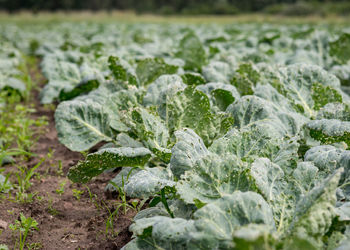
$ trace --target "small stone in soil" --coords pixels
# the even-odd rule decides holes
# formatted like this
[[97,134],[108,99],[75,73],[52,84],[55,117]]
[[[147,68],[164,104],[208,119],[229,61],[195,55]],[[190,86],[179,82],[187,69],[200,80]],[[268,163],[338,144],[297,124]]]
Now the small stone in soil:
[[0,228],[2,229],[6,229],[8,224],[8,223],[2,220],[0,220]]

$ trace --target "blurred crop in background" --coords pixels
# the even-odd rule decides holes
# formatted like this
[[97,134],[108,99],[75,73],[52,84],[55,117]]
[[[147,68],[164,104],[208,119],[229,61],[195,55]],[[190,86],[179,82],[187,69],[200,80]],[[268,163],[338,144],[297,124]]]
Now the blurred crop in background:
[[103,10],[110,11],[114,10],[131,11],[138,13],[148,13],[166,15],[226,15],[250,13],[254,12],[270,14],[276,14],[290,16],[315,15],[323,16],[330,15],[350,15],[350,1],[346,0],[306,0],[302,1],[292,0],[218,0],[144,0],[53,0],[0,0],[0,10],[7,11],[11,13],[24,10],[28,10],[35,13],[39,11],[75,11],[84,10],[99,11]]

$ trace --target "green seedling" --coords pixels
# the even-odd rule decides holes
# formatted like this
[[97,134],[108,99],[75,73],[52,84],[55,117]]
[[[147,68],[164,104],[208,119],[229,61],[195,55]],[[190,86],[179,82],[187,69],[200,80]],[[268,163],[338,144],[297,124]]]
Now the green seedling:
[[20,149],[12,148],[14,149],[0,149],[0,166],[5,163],[13,163],[14,161],[13,157],[19,156],[23,155],[24,156],[30,157],[34,155],[34,154],[28,152]]
[[18,183],[17,188],[16,199],[23,202],[24,201],[31,201],[34,195],[32,194],[28,194],[27,192],[29,188],[30,188],[32,184],[30,180],[35,174],[35,170],[42,164],[45,159],[43,158],[32,168],[28,169],[25,167],[19,166],[18,168],[19,172],[17,173],[16,174]]
[[[0,193],[8,193],[13,187],[13,186],[10,182],[9,180],[10,174],[11,173],[7,174],[4,178],[4,176],[0,175]],[[1,174],[1,170],[0,172]]]
[[113,211],[111,211],[107,205],[102,201],[102,202],[104,206],[108,212],[109,216],[106,222],[105,231],[105,235],[113,234],[112,235],[112,236],[116,236],[118,234],[114,229],[114,217],[117,216],[118,216],[118,209],[116,209]]
[[59,188],[55,190],[57,194],[61,195],[64,194],[66,182],[68,181],[64,181],[59,184]]
[[157,204],[161,202],[171,218],[175,218],[174,214],[173,213],[169,207],[167,200],[170,196],[170,199],[174,199],[176,195],[176,192],[174,188],[166,187],[165,187],[157,194],[150,203],[149,206],[152,207],[156,206]]
[[138,200],[137,199],[131,200],[131,204],[136,211],[139,212],[147,201],[148,199],[147,197],[146,199]]
[[20,250],[24,250],[26,240],[29,233],[33,230],[38,230],[38,223],[32,218],[30,217],[26,218],[21,212],[20,216],[20,220],[16,220],[14,224],[10,224],[9,227],[13,232],[14,234],[18,233],[18,237],[15,241],[15,249],[19,248]]
[[122,209],[123,213],[126,214],[128,209],[136,209],[137,205],[138,205],[138,201],[135,200],[130,203],[133,205],[129,205],[127,201],[126,194],[124,190],[124,177],[122,177],[122,186],[120,187],[113,182],[109,182],[118,190],[119,194],[118,198],[122,201],[116,203],[116,207],[114,211],[112,211],[104,204],[109,214],[109,216],[106,222],[106,228],[105,233],[107,234],[109,233],[109,229],[111,229],[112,233],[115,236],[119,234],[114,230],[114,226],[113,221],[114,223],[114,218],[119,216],[119,210]]
[[120,205],[123,209],[125,215],[126,213],[128,208],[133,208],[127,202],[126,194],[124,190],[124,177],[122,177],[122,186],[120,187],[113,182],[110,182],[118,191],[119,194],[118,197],[121,201]]
[[59,214],[59,213],[53,206],[53,199],[47,192],[48,198],[48,211],[51,215],[55,216]]
[[98,201],[97,202],[97,198],[98,198],[96,194],[92,194],[92,193],[88,186],[86,185],[84,185],[87,190],[89,194],[90,203],[91,201],[95,206],[98,211],[100,211],[102,208]]
[[54,150],[51,148],[49,148],[48,151],[49,151],[46,155],[47,159],[51,159],[52,158],[54,154]]
[[44,198],[43,196],[37,195],[35,196],[37,197],[35,197],[37,201],[41,202]]
[[137,209],[137,207],[139,203],[139,201],[137,200],[132,200],[131,203],[134,208]]
[[72,189],[73,195],[78,201],[80,200],[81,196],[84,192],[83,190]]
[[62,162],[60,159],[58,162],[58,166],[57,173],[59,176],[64,176],[63,167]]
[[111,235],[114,237],[118,236],[119,232],[116,231],[114,227],[114,219],[119,217],[119,212],[122,207],[123,207],[123,210],[129,208],[134,208],[128,204],[125,205],[117,202],[114,211],[110,209],[109,208],[105,203],[106,202],[101,201],[104,206],[108,212],[109,216],[107,219],[106,223],[105,232],[106,235]]
[[35,250],[42,249],[43,247],[42,243],[40,242],[34,242],[36,243],[27,244],[27,246],[28,250]]
[[7,211],[10,215],[14,215],[15,210],[13,209],[11,210],[7,210]]

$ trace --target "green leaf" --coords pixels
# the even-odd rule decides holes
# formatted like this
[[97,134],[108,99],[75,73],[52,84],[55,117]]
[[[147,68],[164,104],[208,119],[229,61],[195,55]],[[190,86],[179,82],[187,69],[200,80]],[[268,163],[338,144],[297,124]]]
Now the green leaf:
[[183,85],[182,80],[178,75],[162,75],[152,83],[148,85],[146,94],[145,94],[143,98],[143,102],[144,106],[149,107],[147,106],[159,105],[161,102],[162,96],[163,94],[168,88],[172,84],[177,85],[175,86],[181,85],[179,86]]
[[283,242],[283,249],[286,250],[296,250],[294,249],[303,250],[318,250],[320,249],[315,242],[311,239],[305,236],[299,235],[295,236],[292,236],[294,237],[286,239]]
[[71,85],[70,82],[66,81],[49,81],[49,83],[45,85],[43,89],[41,91],[39,97],[41,105],[42,104],[48,104],[52,103],[58,99],[59,95],[59,94],[63,88]]
[[203,140],[191,129],[184,129],[175,132],[175,134],[177,141],[172,150],[172,154],[170,162],[170,167],[173,173],[176,177],[180,177],[186,170],[191,170],[196,163],[196,161],[209,154],[209,152],[204,144]]
[[332,173],[335,169],[339,167],[339,163],[342,157],[344,150],[342,150],[330,145],[322,145],[324,146],[319,146],[313,147],[306,152],[304,156],[304,160],[307,161],[312,161],[315,165],[316,167],[322,171],[326,171],[326,173]]
[[82,101],[75,100],[73,101],[62,102],[57,108],[55,114],[56,129],[57,129],[59,141],[71,150],[74,151],[84,151],[89,149],[101,141],[113,141],[113,134],[109,126],[109,117],[103,106],[90,100]]
[[[157,196],[153,198],[149,204],[150,209],[151,209],[161,202],[161,197],[159,196]],[[143,211],[145,210],[141,210],[139,213]],[[159,209],[158,207],[157,210]],[[154,216],[149,216],[152,217]],[[166,215],[166,212],[165,213]]]
[[60,101],[64,101],[72,99],[82,94],[86,94],[93,90],[98,88],[100,84],[97,80],[90,80],[88,81],[79,83],[78,85],[74,86],[67,86],[70,88],[64,88],[60,91],[59,96],[58,95]]
[[242,226],[247,225],[252,223],[257,224],[263,224],[267,232],[275,229],[275,225],[272,214],[272,210],[263,198],[259,194],[252,192],[243,192],[237,191],[230,195],[225,196],[218,200],[205,206],[194,213],[195,225],[197,233],[193,232],[194,243],[199,242],[199,244],[208,244],[208,248],[213,249],[234,249],[233,235],[237,232],[239,234],[236,230]]
[[[148,218],[156,216],[165,216],[170,217],[170,216],[163,204],[162,202],[161,204],[162,198],[161,196],[156,196],[150,201],[149,208],[144,209],[137,213],[138,214],[134,217],[134,221],[135,221],[142,218]],[[191,219],[196,208],[195,206],[187,204],[182,201],[178,199],[168,199],[167,202],[168,206],[170,210],[174,214],[175,218]]]
[[178,66],[166,64],[162,58],[147,58],[138,62],[136,70],[136,73],[141,85],[147,85],[152,82],[156,80],[159,76],[166,74],[174,74],[177,72]]
[[344,240],[343,240],[340,245],[335,249],[337,250],[347,250],[350,243],[350,240],[348,239]]
[[236,191],[229,195],[224,196],[220,199],[213,202],[196,211],[193,216],[196,221],[194,225],[198,228],[196,229],[213,231],[213,235],[219,233],[215,228],[219,228],[228,233],[223,235],[226,239],[231,239],[232,230],[236,229],[240,226],[252,223],[259,224],[264,224],[269,228],[273,230],[275,225],[271,209],[262,196],[257,193],[248,191],[246,192]]
[[348,104],[338,103],[328,103],[321,109],[320,110],[317,115],[317,119],[335,119],[345,121],[350,121],[350,107]]
[[140,142],[132,138],[128,135],[124,133],[119,133],[116,139],[116,144],[121,147],[129,147],[134,148],[143,147],[143,144]]
[[284,113],[288,113],[288,117],[289,116],[293,117],[293,121],[295,124],[296,130],[299,130],[305,123],[309,121],[310,120],[301,114],[297,113],[296,113],[294,109],[293,104],[291,101],[281,94],[274,88],[269,84],[264,83],[266,84],[262,85],[257,85],[254,91],[254,95],[264,99],[268,101],[273,107],[273,109],[277,111],[276,115],[282,118],[285,116]]
[[196,89],[201,91],[205,93],[210,99],[212,104],[216,105],[219,109],[221,111],[225,111],[227,107],[228,106],[236,100],[240,98],[240,97],[235,87],[231,85],[227,84],[219,83],[208,83],[204,85],[198,85]]
[[141,169],[136,167],[123,167],[119,173],[107,184],[105,190],[109,192],[118,191],[116,187],[115,186],[123,188],[128,179],[133,175],[140,171],[141,171]]
[[72,89],[82,81],[82,77],[81,76],[80,71],[77,65],[73,63],[64,61],[58,61],[57,58],[46,63],[44,69],[43,67],[43,72],[46,77],[49,81],[45,86],[40,94],[40,100],[42,104],[46,104],[51,103],[58,98],[60,93],[62,89],[66,88],[70,88]]
[[244,129],[240,131],[233,129],[223,137],[214,141],[209,150],[223,156],[232,154],[238,157],[245,162],[252,163],[256,158],[263,157],[270,159],[273,162],[277,164],[282,168],[284,172],[289,174],[295,167],[298,157],[297,153],[299,145],[294,137],[289,140],[277,138],[271,138],[263,128],[256,127],[254,128]]
[[340,93],[336,90],[333,88],[329,86],[323,86],[322,84],[318,83],[313,83],[312,88],[312,96],[314,103],[314,109],[317,110],[324,106],[328,103],[335,102],[342,102],[342,97]]
[[169,138],[169,133],[163,122],[158,115],[152,114],[143,108],[136,108],[130,112],[128,117],[124,118],[125,123],[129,126],[134,134],[142,141],[144,145],[148,148],[156,155],[161,159],[166,162],[170,162],[171,152],[168,148]]
[[177,53],[176,52],[176,56],[184,60],[185,64],[184,69],[187,70],[200,71],[202,66],[206,64],[207,58],[205,51],[201,42],[194,32],[193,31],[189,31],[181,40],[179,44],[179,49]]
[[213,90],[211,93],[215,100],[214,105],[218,106],[221,111],[225,111],[228,106],[235,101],[235,99],[229,91],[221,89],[215,89],[217,90]]
[[142,166],[151,158],[151,153],[148,149],[144,148],[133,148],[123,147],[121,148],[111,148],[103,149],[95,153],[88,154],[85,161],[81,161],[76,165],[69,170],[68,177],[72,182],[86,183],[92,178],[100,174],[105,170],[117,167],[124,167],[128,166],[133,167]]
[[191,128],[201,137],[206,145],[210,145],[214,139],[226,133],[232,124],[232,118],[223,114],[219,114],[215,115],[210,112],[210,102],[208,97],[203,93],[195,89],[191,85],[183,91],[178,91],[171,96],[168,96],[166,104],[166,115],[165,119],[171,134],[176,130],[183,128]]
[[125,245],[125,250],[132,249],[187,249],[187,244],[191,238],[189,234],[195,230],[194,224],[192,220],[187,220],[179,218],[172,218],[161,216],[154,216],[156,217],[146,218],[140,219],[135,221],[135,223],[130,226],[130,230],[133,234],[138,236],[134,242],[132,242],[132,247]]
[[204,67],[202,69],[202,73],[205,78],[207,82],[219,82],[228,84],[230,79],[232,75],[232,71],[233,71],[228,63],[223,62],[219,61],[210,61],[210,63]]
[[305,196],[300,199],[296,206],[294,217],[290,226],[290,232],[288,237],[294,238],[295,237],[304,238],[309,238],[314,245],[318,246],[322,246],[322,237],[329,229],[335,216],[335,210],[334,206],[336,201],[336,191],[341,174],[344,170],[341,168],[327,178],[318,186],[314,188]]
[[346,199],[349,200],[350,189],[348,184],[350,180],[350,173],[348,168],[350,161],[350,151],[328,145],[318,146],[312,148],[306,152],[305,156],[305,160],[312,161],[319,169],[320,174],[323,178],[333,172],[337,169],[342,168],[345,170],[342,176],[341,180],[339,184],[343,186],[341,189],[344,194]]
[[138,82],[134,72],[133,73],[129,67],[128,68],[125,62],[121,61],[118,57],[112,56],[111,55],[108,59],[109,67],[112,72],[115,79],[126,83],[132,85],[138,85]]
[[319,141],[325,144],[329,144],[337,142],[345,142],[350,147],[350,122],[346,121],[342,121],[334,119],[323,119],[321,120],[317,120],[309,122],[306,126],[309,132],[310,136],[314,139]]
[[172,179],[172,174],[168,169],[159,167],[153,168],[146,168],[132,175],[126,182],[124,189],[128,197],[139,198],[148,198],[152,196],[161,191],[164,187],[173,187],[176,183]]
[[255,185],[256,185],[260,192],[268,202],[278,200],[286,184],[284,177],[284,173],[282,169],[277,165],[273,163],[267,158],[257,158],[252,165],[251,170],[251,174],[255,181]]
[[338,217],[339,222],[340,221],[344,221],[349,222],[350,220],[350,202],[345,202],[345,203],[335,209],[335,212]]
[[350,61],[350,34],[348,33],[343,33],[336,41],[332,42],[329,44],[330,48],[330,55],[333,56],[342,64],[346,63],[349,59]]
[[81,77],[79,69],[77,64],[66,61],[59,61],[55,58],[54,62],[48,63],[46,64],[47,66],[46,70],[44,70],[44,74],[49,80],[66,81],[73,83],[78,83],[81,81]]
[[129,111],[133,108],[140,106],[139,102],[140,98],[140,92],[133,89],[129,89],[127,90],[121,90],[108,96],[105,104],[105,108],[109,115],[111,128],[117,131],[126,132],[129,130],[125,123],[122,120],[122,116],[125,111]]
[[257,249],[270,250],[275,248],[277,244],[277,240],[275,236],[269,231],[265,225],[261,224],[250,224],[241,227],[233,233],[233,238],[235,249],[243,250],[248,249]]
[[254,182],[252,181],[247,168],[235,155],[227,155],[224,157],[211,153],[197,160],[193,167],[182,175],[181,180],[177,182],[176,188],[179,195],[186,203],[193,204],[199,201],[203,203],[206,203],[214,201],[237,190],[246,191],[251,190],[255,190]]
[[188,72],[182,75],[181,76],[181,77],[184,83],[188,85],[193,85],[197,86],[198,85],[205,84],[206,82],[206,81],[202,75],[198,73],[194,72]]
[[274,220],[279,224],[279,230],[285,230],[281,225],[287,224],[290,217],[293,211],[291,208],[294,204],[295,200],[294,193],[286,180],[284,171],[276,164],[275,164],[266,158],[259,158],[255,160],[251,167],[251,175],[255,182],[256,187],[259,192],[265,199],[271,207],[273,211]]
[[[137,219],[130,229],[134,234],[134,236],[138,236],[135,241],[126,246],[125,249],[150,249],[171,249],[175,247],[178,249],[232,249],[234,245],[232,235],[235,234],[237,239],[243,237],[236,229],[243,225],[247,225],[251,223],[260,224],[264,225],[265,229],[264,233],[268,234],[269,231],[274,229],[274,223],[271,210],[268,205],[259,194],[252,192],[235,192],[216,201],[196,211],[193,216],[195,220],[187,220],[179,218],[170,219],[169,217],[159,216]],[[255,226],[250,226],[251,230],[259,228],[259,233],[263,233],[259,224]]]
[[279,68],[278,74],[279,82],[275,80],[273,85],[278,91],[292,102],[295,110],[303,114],[308,117],[316,117],[316,111],[322,107],[328,102],[342,101],[339,91],[340,87],[340,81],[333,75],[322,69],[321,67],[313,65],[295,64],[290,66]]
[[26,85],[20,80],[16,78],[12,77],[7,77],[3,75],[0,72],[0,90],[9,89],[13,90],[18,91],[19,94],[23,94],[26,90]]
[[234,76],[231,80],[231,84],[235,86],[240,94],[242,96],[247,95],[251,95],[253,94],[255,85],[256,85],[260,78],[260,75],[258,71],[252,64],[248,63],[245,63],[240,65],[236,72]]
[[256,96],[245,96],[240,99],[228,107],[226,111],[232,115],[234,119],[234,124],[236,127],[241,129],[258,126],[264,128],[262,129],[269,132],[267,133],[273,137],[295,136],[299,132],[301,124],[298,116],[290,112],[282,110],[272,103]]
[[9,250],[8,246],[4,244],[0,244],[0,250]]

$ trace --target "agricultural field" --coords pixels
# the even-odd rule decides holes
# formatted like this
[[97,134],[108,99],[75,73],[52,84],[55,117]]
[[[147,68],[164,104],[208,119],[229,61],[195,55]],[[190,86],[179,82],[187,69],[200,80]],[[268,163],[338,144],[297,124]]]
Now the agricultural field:
[[0,22],[0,249],[304,249],[350,249],[350,86],[350,27],[347,23],[321,24],[239,22],[235,23],[134,22],[84,22],[80,21],[47,21],[33,25],[22,22]]

